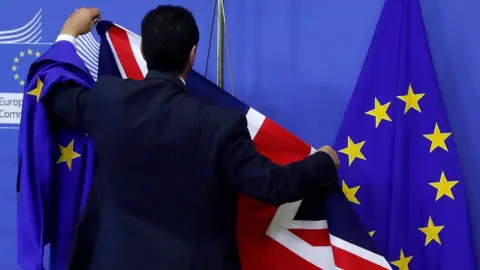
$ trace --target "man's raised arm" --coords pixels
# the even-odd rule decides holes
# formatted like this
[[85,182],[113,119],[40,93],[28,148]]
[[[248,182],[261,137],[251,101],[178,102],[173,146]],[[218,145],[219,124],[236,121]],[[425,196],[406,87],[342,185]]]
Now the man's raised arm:
[[[86,130],[86,122],[87,106],[90,94],[90,89],[77,83],[74,78],[54,84],[50,92],[45,99],[45,104],[48,110],[52,112],[64,122],[77,129]],[[62,29],[55,42],[69,42],[74,48],[76,45],[76,40],[78,36],[90,32],[96,22],[100,17],[100,13],[98,9],[92,8],[80,8],[70,15],[64,24]],[[64,46],[70,46],[65,44]]]

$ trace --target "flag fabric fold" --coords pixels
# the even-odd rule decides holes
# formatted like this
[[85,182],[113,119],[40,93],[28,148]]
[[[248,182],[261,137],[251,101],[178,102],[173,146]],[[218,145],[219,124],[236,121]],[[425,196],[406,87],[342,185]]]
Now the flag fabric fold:
[[43,270],[43,250],[45,245],[50,244],[51,251],[50,268],[54,270],[61,269],[66,269],[70,246],[76,222],[86,198],[87,193],[91,182],[93,169],[93,144],[85,133],[65,128],[60,128],[61,125],[52,119],[44,104],[45,98],[55,84],[70,81],[86,87],[92,87],[94,82],[83,61],[76,53],[74,46],[70,43],[62,41],[54,45],[38,59],[33,63],[29,70],[23,103],[19,142],[18,205],[17,231],[18,235],[18,263],[23,270]]
[[[242,195],[239,199],[237,229],[237,238],[243,269],[249,270],[260,269],[296,269],[300,270],[313,269],[391,269],[387,261],[378,253],[370,236],[339,187],[334,187],[315,197],[277,207],[264,204]],[[257,111],[243,103],[193,70],[186,80],[187,86],[191,93],[210,102],[231,108],[246,115],[250,134],[258,151],[278,164],[286,164],[303,158],[316,150]],[[141,38],[129,30],[107,21],[102,21],[96,26],[101,39],[98,76],[110,75],[140,80],[147,74],[147,69],[140,50]]]
[[470,232],[464,182],[451,131],[436,78],[418,0],[386,0],[362,70],[339,132],[335,145],[343,165],[339,172],[342,183],[342,189],[369,230],[379,249],[396,269],[463,269],[475,269],[474,253]]

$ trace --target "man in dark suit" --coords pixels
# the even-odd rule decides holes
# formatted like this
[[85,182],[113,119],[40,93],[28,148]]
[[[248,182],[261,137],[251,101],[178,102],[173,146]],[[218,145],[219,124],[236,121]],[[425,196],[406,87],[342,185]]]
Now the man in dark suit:
[[[100,77],[91,92],[69,82],[57,86],[47,98],[48,109],[65,124],[87,132],[95,140],[96,166],[93,186],[76,230],[69,269],[114,270],[143,270],[172,269],[225,270],[241,268],[236,243],[237,193],[241,192],[264,202],[278,205],[300,199],[310,191],[320,189],[335,182],[339,162],[335,152],[328,145],[301,161],[282,166],[274,164],[256,151],[249,134],[245,116],[226,109],[208,104],[190,94],[184,83],[185,77],[192,68],[199,38],[199,32],[193,15],[182,7],[160,6],[146,13],[141,25],[143,54],[150,71],[143,81],[124,80],[113,77]],[[90,31],[101,13],[96,9],[81,8],[73,13],[65,23],[58,40],[75,42],[75,38]]]

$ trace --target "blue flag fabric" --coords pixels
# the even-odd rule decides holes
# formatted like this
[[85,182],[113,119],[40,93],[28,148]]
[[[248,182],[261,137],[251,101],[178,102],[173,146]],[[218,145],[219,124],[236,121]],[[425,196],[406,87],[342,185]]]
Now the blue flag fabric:
[[93,144],[85,133],[65,128],[61,128],[49,117],[43,102],[54,84],[72,80],[80,85],[91,88],[94,82],[83,62],[78,56],[72,44],[65,41],[61,41],[52,46],[48,51],[32,64],[28,76],[23,103],[19,142],[19,185],[18,218],[18,260],[20,267],[24,270],[38,270],[43,269],[43,249],[46,244],[50,244],[51,250],[50,268],[54,270],[66,269],[70,246],[76,222],[87,195],[92,178],[93,166]]
[[340,170],[343,191],[352,203],[369,230],[379,249],[396,269],[450,270],[455,269],[475,269],[474,253],[470,232],[464,181],[457,156],[452,133],[446,115],[435,74],[418,0],[386,0],[362,70],[339,132],[335,146],[339,150],[342,166]]

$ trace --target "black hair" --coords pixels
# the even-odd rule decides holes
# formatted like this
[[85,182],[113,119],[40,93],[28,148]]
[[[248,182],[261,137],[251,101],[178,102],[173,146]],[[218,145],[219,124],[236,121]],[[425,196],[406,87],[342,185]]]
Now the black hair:
[[185,8],[179,6],[165,5],[161,5],[156,8],[148,12],[144,17],[141,24],[142,48],[148,69],[168,73],[181,73],[185,68],[189,61],[191,48],[199,43],[199,31],[193,14]]

